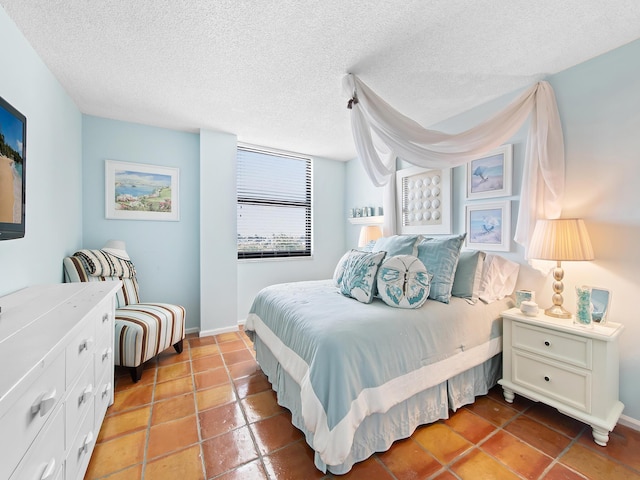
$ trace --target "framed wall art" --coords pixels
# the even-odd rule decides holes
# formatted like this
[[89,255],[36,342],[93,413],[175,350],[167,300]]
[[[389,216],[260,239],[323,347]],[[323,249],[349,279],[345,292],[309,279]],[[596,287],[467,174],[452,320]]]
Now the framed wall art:
[[506,144],[468,163],[467,166],[466,199],[481,199],[505,196],[510,196],[512,193],[512,182],[513,144]]
[[426,169],[418,167],[412,167],[396,172],[396,195],[397,229],[399,233],[407,234],[414,233],[451,234],[451,169]]
[[179,221],[179,168],[122,162],[110,160],[105,160],[106,219],[174,221]]
[[510,244],[511,230],[510,225],[511,215],[510,202],[509,200],[492,203],[482,203],[466,205],[465,218],[466,216],[466,246],[469,248],[483,250],[506,251],[510,251]]

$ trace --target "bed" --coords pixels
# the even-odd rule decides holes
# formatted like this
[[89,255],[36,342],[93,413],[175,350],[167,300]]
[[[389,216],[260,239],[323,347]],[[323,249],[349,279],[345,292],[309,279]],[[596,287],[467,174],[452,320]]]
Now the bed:
[[334,280],[321,280],[274,285],[263,289],[256,297],[245,324],[245,330],[254,343],[257,361],[271,383],[280,404],[290,410],[293,424],[304,433],[307,442],[315,452],[315,465],[320,471],[343,475],[357,462],[364,460],[374,453],[387,450],[395,440],[409,437],[418,426],[448,417],[450,411],[473,402],[476,396],[485,394],[499,379],[501,372],[502,325],[499,313],[514,305],[510,297],[488,303],[453,297],[446,303],[428,299],[419,309],[393,308],[377,297],[369,303],[362,303],[341,293]]

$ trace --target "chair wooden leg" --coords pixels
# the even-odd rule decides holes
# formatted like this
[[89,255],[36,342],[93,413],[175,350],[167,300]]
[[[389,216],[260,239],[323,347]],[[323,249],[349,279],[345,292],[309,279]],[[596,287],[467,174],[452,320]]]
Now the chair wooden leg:
[[137,383],[140,379],[143,371],[143,364],[138,365],[140,366],[134,367],[129,367],[129,369],[133,383]]
[[184,339],[181,339],[181,340],[173,345],[175,349],[178,354],[182,353],[183,349],[183,345]]

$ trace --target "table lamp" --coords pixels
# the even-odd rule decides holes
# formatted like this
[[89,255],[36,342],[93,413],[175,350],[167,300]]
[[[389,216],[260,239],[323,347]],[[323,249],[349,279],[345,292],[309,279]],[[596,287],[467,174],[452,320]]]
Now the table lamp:
[[564,287],[562,282],[564,271],[561,266],[561,261],[577,261],[594,260],[594,255],[592,245],[586,228],[582,219],[539,219],[536,223],[529,248],[529,257],[534,259],[553,260],[558,261],[553,273],[554,280],[553,285],[554,293],[552,297],[553,305],[544,311],[546,315],[558,318],[571,318],[572,314],[562,307],[563,299],[562,294]]
[[377,225],[366,225],[361,227],[358,243],[358,247],[362,247],[366,245],[371,241],[377,240],[382,237],[382,233],[381,228]]

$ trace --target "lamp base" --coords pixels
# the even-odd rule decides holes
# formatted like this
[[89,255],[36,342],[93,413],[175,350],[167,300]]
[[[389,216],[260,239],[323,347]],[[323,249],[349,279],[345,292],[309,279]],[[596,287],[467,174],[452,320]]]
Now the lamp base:
[[545,310],[545,315],[557,318],[562,318],[567,319],[572,318],[572,314],[568,311],[561,306],[563,305],[554,305]]

